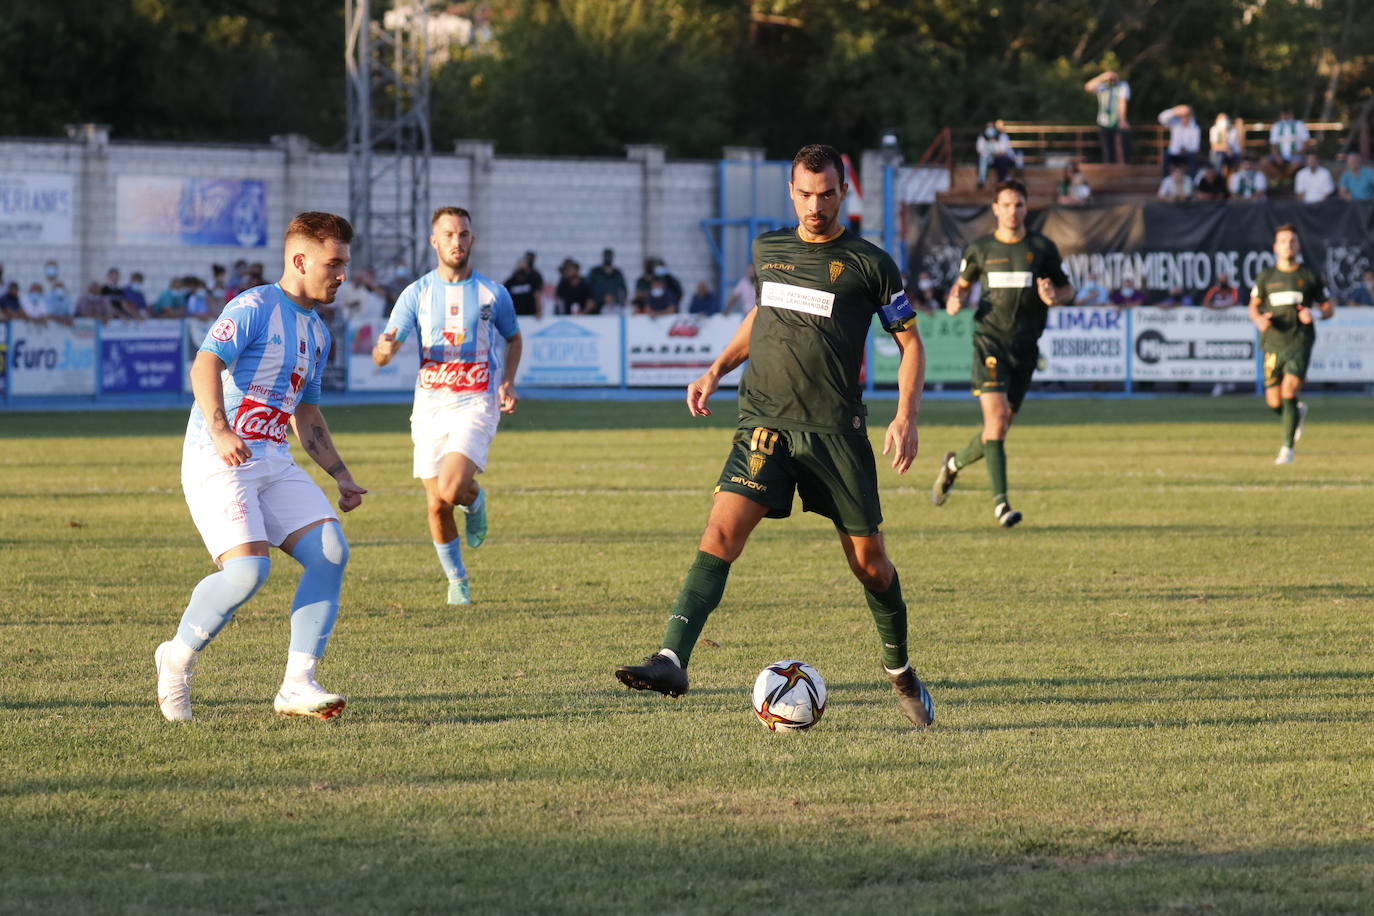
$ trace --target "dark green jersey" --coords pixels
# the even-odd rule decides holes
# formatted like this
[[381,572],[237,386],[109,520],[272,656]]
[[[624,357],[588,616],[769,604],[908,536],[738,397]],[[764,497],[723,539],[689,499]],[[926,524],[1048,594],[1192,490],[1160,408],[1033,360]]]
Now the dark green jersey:
[[1056,287],[1069,284],[1057,247],[1045,236],[1028,231],[1020,241],[1008,244],[997,240],[994,234],[985,235],[971,242],[965,251],[959,275],[969,283],[981,280],[982,292],[975,316],[975,333],[993,336],[1010,352],[1023,352],[1033,350],[1046,325],[1048,309],[1036,290],[1036,280],[1047,276]]
[[1301,263],[1293,271],[1284,271],[1275,266],[1267,268],[1260,273],[1251,292],[1251,298],[1260,300],[1259,311],[1271,315],[1271,326],[1261,334],[1261,345],[1265,352],[1280,353],[1300,345],[1307,345],[1316,339],[1314,325],[1300,322],[1298,316],[1299,308],[1310,308],[1325,301],[1327,294],[1320,275]]
[[795,227],[763,234],[753,242],[753,259],[757,277],[758,305],[749,345],[749,359],[738,393],[741,425],[834,433],[866,433],[860,371],[873,314],[879,313],[887,331],[904,330],[915,321],[903,291],[900,273],[893,259],[881,249],[846,230],[829,242],[802,242]]

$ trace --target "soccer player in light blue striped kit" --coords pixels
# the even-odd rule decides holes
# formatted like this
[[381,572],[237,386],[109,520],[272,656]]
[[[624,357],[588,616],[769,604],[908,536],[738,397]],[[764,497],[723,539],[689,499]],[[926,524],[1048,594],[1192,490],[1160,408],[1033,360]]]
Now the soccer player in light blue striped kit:
[[322,371],[329,354],[330,335],[315,306],[332,302],[346,274],[353,231],[346,219],[329,213],[305,212],[293,218],[284,235],[284,272],[278,284],[257,287],[235,296],[209,331],[189,372],[195,401],[188,424],[182,459],[182,484],[193,519],[219,570],[196,585],[175,637],[160,644],[155,653],[158,707],[169,721],[191,720],[190,682],[199,653],[266,581],[270,570],[269,547],[274,545],[300,563],[304,571],[291,606],[291,633],[286,672],[273,706],[280,715],[331,718],[343,711],[345,698],[321,688],[314,673],[335,625],[348,549],[337,515],[324,493],[292,458],[285,436],[290,426],[308,453],[338,483],[338,508],[345,513],[360,505],[366,490],[357,484],[339,455],[320,408]]
[[421,356],[411,420],[414,447],[413,475],[421,480],[426,493],[428,525],[440,563],[448,582],[447,602],[452,606],[472,603],[455,517],[455,506],[464,508],[466,545],[475,549],[485,541],[488,528],[485,490],[476,483],[476,475],[484,470],[501,413],[513,413],[518,401],[513,382],[523,347],[511,295],[502,285],[475,271],[469,263],[474,241],[470,213],[461,207],[441,207],[433,213],[431,241],[439,266],[410,284],[398,298],[387,325],[371,352],[377,366],[387,366],[407,339],[416,334]]

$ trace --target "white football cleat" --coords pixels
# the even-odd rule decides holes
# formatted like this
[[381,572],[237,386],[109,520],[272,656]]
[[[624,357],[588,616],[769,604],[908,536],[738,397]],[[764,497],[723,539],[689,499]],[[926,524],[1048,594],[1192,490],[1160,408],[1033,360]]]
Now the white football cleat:
[[1287,446],[1282,446],[1274,463],[1277,465],[1282,465],[1291,464],[1294,459],[1294,448]]
[[188,721],[192,720],[192,711],[190,703],[190,685],[198,652],[192,655],[189,662],[183,667],[179,667],[167,658],[174,644],[169,640],[159,645],[155,651],[155,666],[157,677],[157,699],[160,710],[166,719],[173,722]]
[[326,720],[339,716],[346,704],[345,697],[325,691],[313,678],[306,681],[298,683],[284,683],[274,700],[274,710],[280,715],[290,717],[312,717]]

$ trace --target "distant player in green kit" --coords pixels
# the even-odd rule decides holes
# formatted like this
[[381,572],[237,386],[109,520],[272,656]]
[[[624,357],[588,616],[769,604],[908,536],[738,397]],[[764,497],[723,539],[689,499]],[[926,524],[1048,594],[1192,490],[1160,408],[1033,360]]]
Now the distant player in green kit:
[[907,611],[897,573],[885,551],[875,458],[867,436],[860,372],[872,316],[876,313],[901,350],[896,416],[886,429],[883,454],[893,453],[892,467],[901,475],[917,454],[917,416],[924,378],[924,351],[896,264],[885,252],[841,227],[838,216],[847,191],[841,156],[830,146],[810,145],[794,157],[789,189],[799,225],[761,235],[752,245],[759,301],[707,372],[687,387],[687,404],[692,415],[710,415],[706,403],[724,375],[749,360],[739,391],[739,421],[695,560],[670,613],[661,649],[639,665],[620,667],[615,676],[628,687],[678,697],[688,692],[687,664],[707,618],[722,599],[728,573],[755,527],[764,517],[783,518],[791,513],[794,491],[800,491],[803,509],[832,519],[849,566],[862,585],[882,643],[883,666],[897,692],[904,715],[917,727],[933,724],[932,699],[910,666],[907,649]]
[[1283,465],[1293,462],[1295,443],[1300,440],[1307,407],[1299,398],[1316,335],[1311,312],[1313,306],[1318,308],[1323,318],[1331,317],[1333,310],[1320,275],[1297,261],[1301,246],[1295,227],[1287,223],[1276,228],[1273,246],[1277,263],[1261,272],[1252,290],[1249,305],[1250,318],[1261,333],[1261,345],[1264,352],[1264,380],[1266,404],[1282,416],[1284,440],[1274,464]]
[[984,425],[961,451],[946,453],[931,493],[934,506],[943,505],[961,469],[986,457],[996,522],[1007,529],[1021,521],[1023,515],[1009,504],[1004,443],[1010,426],[1026,395],[1039,356],[1038,341],[1046,325],[1048,307],[1072,303],[1075,293],[1065,274],[1057,247],[1051,240],[1026,228],[1027,197],[1024,185],[1012,179],[997,184],[992,208],[996,221],[996,231],[973,241],[966,249],[958,278],[949,293],[945,310],[952,316],[961,310],[975,281],[982,281],[982,298],[974,318],[974,353],[972,393],[979,398]]

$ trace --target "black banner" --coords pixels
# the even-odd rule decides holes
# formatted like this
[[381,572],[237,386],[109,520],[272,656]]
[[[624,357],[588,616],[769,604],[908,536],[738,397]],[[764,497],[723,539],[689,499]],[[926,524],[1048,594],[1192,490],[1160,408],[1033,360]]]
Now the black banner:
[[[1331,200],[1316,205],[1290,201],[1273,202],[1102,204],[1032,210],[1027,224],[1056,242],[1072,283],[1080,287],[1090,272],[1110,291],[1128,285],[1146,291],[1146,303],[1160,301],[1171,287],[1179,286],[1198,302],[1220,273],[1227,274],[1245,298],[1259,271],[1273,263],[1272,242],[1276,226],[1294,223],[1302,243],[1304,262],[1320,271],[1332,296],[1343,299],[1360,281],[1362,272],[1374,265],[1374,203]],[[973,239],[995,229],[990,206],[935,206],[908,250],[908,277],[928,271],[939,290],[947,289],[955,279],[964,247]]]

